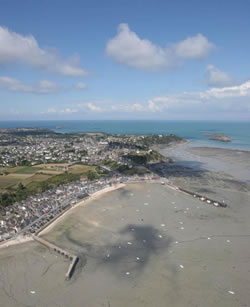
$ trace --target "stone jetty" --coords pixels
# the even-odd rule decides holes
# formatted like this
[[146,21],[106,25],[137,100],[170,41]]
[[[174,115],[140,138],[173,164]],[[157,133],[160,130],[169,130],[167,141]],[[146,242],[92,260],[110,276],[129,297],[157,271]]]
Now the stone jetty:
[[227,204],[225,202],[217,201],[207,197],[201,195],[187,190],[179,187],[177,187],[177,190],[181,190],[180,191],[192,196],[198,199],[203,202],[207,202],[206,203],[214,205],[216,207],[223,207],[223,208],[227,207]]
[[68,271],[66,273],[66,279],[69,280],[72,276],[74,272],[75,268],[76,265],[79,259],[77,255],[72,254],[65,250],[43,239],[39,237],[34,235],[33,238],[35,240],[52,251],[62,256],[71,261]]

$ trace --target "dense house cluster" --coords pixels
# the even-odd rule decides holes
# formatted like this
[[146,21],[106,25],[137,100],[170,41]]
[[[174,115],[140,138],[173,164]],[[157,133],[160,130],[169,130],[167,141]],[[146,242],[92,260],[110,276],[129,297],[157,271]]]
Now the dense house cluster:
[[[110,184],[112,180],[117,181],[119,176],[123,176],[122,180],[128,180],[128,176],[135,174],[142,174],[141,170],[148,161],[145,156],[152,156],[154,160],[158,158],[156,152],[152,153],[151,145],[160,144],[167,144],[173,141],[183,141],[179,138],[172,135],[112,135],[101,133],[90,133],[60,134],[46,129],[34,128],[20,128],[15,129],[0,129],[0,158],[1,176],[6,176],[8,172],[9,167],[21,165],[37,165],[43,163],[60,163],[75,164],[79,163],[99,166],[100,171],[108,172],[109,176],[106,175],[105,179],[89,182],[82,179],[76,182],[62,185],[38,195],[33,195],[24,200],[0,209],[0,241],[6,240],[14,237],[21,233],[26,234],[34,233],[50,221],[72,206],[76,202],[99,190]],[[129,172],[132,167],[134,171],[139,164],[138,172]],[[148,168],[144,174],[149,173]]]
[[124,156],[133,150],[139,153],[149,150],[149,145],[175,140],[176,136],[168,136],[156,135],[152,136],[134,135],[110,135],[102,133],[94,133],[64,134],[58,134],[42,129],[0,129],[0,166],[5,167],[29,164],[34,165],[42,163],[76,163],[97,164],[106,159],[115,161],[119,164],[123,164]]
[[[77,134],[70,137],[66,135],[59,135],[55,134],[14,136],[9,134],[3,133],[4,129],[0,129],[0,166],[4,167],[9,166],[14,166],[28,164],[34,165],[42,163],[58,163],[62,162],[71,163],[86,163],[93,164],[104,159],[116,160],[120,153],[127,152],[129,149],[138,148],[134,145],[126,145],[125,141],[129,142],[131,138],[124,140],[124,137],[113,137],[113,136],[85,134],[83,135]],[[132,142],[136,142],[137,137],[135,137]]]
[[0,241],[6,240],[12,238],[21,233],[27,234],[34,233],[51,220],[81,200],[98,191],[116,182],[129,180],[126,178],[117,178],[115,179],[102,179],[92,182],[81,180],[73,183],[61,185],[57,189],[53,189],[36,196],[32,196],[25,200],[8,207],[2,208],[0,214],[1,218],[0,223]]
[[84,162],[88,161],[88,152],[90,156],[96,151],[94,145],[87,139],[84,140],[80,137],[72,141],[68,138],[57,138],[53,136],[49,135],[42,136],[31,136],[23,137],[23,141],[19,144],[20,143],[13,143],[4,145],[0,147],[0,166],[13,166],[27,164],[35,165],[36,164],[54,162]]

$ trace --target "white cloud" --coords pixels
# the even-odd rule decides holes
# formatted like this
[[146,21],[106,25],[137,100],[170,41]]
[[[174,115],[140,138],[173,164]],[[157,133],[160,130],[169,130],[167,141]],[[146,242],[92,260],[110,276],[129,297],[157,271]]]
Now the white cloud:
[[205,81],[209,86],[218,87],[230,86],[231,85],[234,83],[232,78],[228,73],[221,71],[214,66],[212,65],[208,65],[205,74]]
[[213,88],[203,92],[188,92],[180,94],[175,94],[164,96],[155,97],[147,102],[147,110],[154,112],[162,112],[164,111],[169,112],[176,111],[181,112],[184,114],[187,112],[205,112],[207,111],[216,113],[218,111],[226,110],[230,112],[234,112],[234,110],[250,111],[250,80],[240,85],[221,88]]
[[157,105],[157,98],[156,98],[152,100],[149,100],[148,103],[148,110],[154,112],[160,111],[161,109],[159,105]]
[[100,112],[104,111],[102,108],[97,106],[92,103],[87,103],[86,105],[90,111],[95,112]]
[[76,84],[76,88],[81,89],[87,89],[88,88],[86,84],[82,82],[80,82]]
[[86,75],[87,73],[81,66],[79,56],[73,56],[70,58],[65,60],[61,59],[59,55],[54,51],[40,47],[38,43],[35,38],[31,35],[25,36],[11,31],[4,27],[0,27],[0,64],[4,64],[14,62],[20,62],[28,65],[34,68],[38,69],[45,70],[67,76],[77,77]]
[[61,113],[76,113],[79,111],[77,109],[67,108],[64,109],[59,111]]
[[212,88],[208,90],[200,92],[187,92],[176,94],[171,94],[163,96],[158,96],[144,102],[126,102],[110,100],[102,100],[86,101],[76,104],[72,104],[70,108],[57,111],[53,108],[49,109],[46,113],[55,113],[65,115],[75,112],[75,116],[83,114],[93,118],[98,118],[98,113],[101,118],[130,118],[175,119],[244,119],[249,118],[250,110],[250,80],[240,85],[221,88]]
[[107,43],[106,49],[107,55],[112,57],[119,62],[123,64],[127,64],[129,66],[150,70],[157,70],[163,66],[168,65],[166,55],[165,57],[165,52],[162,48],[158,47],[152,43],[148,40],[139,38],[136,33],[132,32],[127,24],[120,24],[118,28],[118,32],[116,36]]
[[204,97],[209,98],[231,98],[250,97],[250,80],[240,85],[227,87],[221,88],[213,88],[205,92],[205,93]]
[[[41,80],[41,82],[40,80],[37,86],[37,91],[37,92],[47,94],[45,93],[50,93],[57,92],[59,88],[58,87],[56,83],[49,81],[45,80]],[[35,89],[36,91],[36,88],[34,88]]]
[[180,57],[192,59],[199,59],[208,56],[211,51],[216,46],[212,43],[210,43],[206,37],[199,33],[196,36],[190,37],[182,41],[177,43],[175,46],[176,55]]
[[40,94],[48,94],[57,92],[59,88],[58,87],[56,83],[45,80],[40,81],[36,84],[28,85],[16,79],[4,76],[0,76],[0,88],[8,90],[8,91],[19,92],[33,93]]
[[47,113],[56,113],[57,112],[55,108],[49,108],[47,111]]
[[140,104],[138,103],[136,103],[132,105],[131,108],[132,111],[144,111],[144,107]]
[[113,105],[111,106],[111,110],[113,111],[117,111],[134,112],[132,113],[137,112],[143,112],[145,111],[145,107],[141,104],[139,103],[135,103],[133,104],[127,104]]
[[196,36],[187,38],[186,40],[179,42],[168,48],[163,48],[154,44],[149,40],[140,38],[135,32],[131,31],[127,24],[119,24],[117,35],[113,38],[109,40],[106,46],[106,51],[107,55],[113,58],[118,62],[132,67],[152,71],[157,71],[162,69],[166,69],[179,64],[182,59],[199,59],[207,56],[215,45],[209,42],[207,38],[201,34],[197,34]]
[[43,114],[58,114],[56,115],[62,114],[66,114],[77,113],[78,111],[77,109],[67,108],[59,110],[58,110],[53,107],[49,108],[48,107],[47,111],[43,112],[40,113]]
[[[81,110],[85,110],[86,108],[91,112],[101,112],[106,113],[118,111],[118,112],[122,111],[129,112],[135,112],[144,111],[144,109],[145,109],[143,105],[139,103],[129,104],[130,103],[124,104],[114,104],[113,105],[114,101],[104,100],[100,100],[94,101],[96,100],[87,102],[88,101],[77,104],[77,107]],[[96,104],[100,104],[103,106],[101,107]]]

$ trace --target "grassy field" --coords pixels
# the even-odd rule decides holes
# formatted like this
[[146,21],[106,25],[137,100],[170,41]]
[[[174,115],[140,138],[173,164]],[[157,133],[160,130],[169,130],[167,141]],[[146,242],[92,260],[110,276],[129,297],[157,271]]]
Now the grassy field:
[[77,165],[71,165],[73,166],[69,167],[69,170],[67,170],[71,173],[75,174],[79,174],[83,176],[87,176],[87,172],[90,170],[95,171],[96,169],[96,167],[95,166],[81,165],[75,164]]
[[41,182],[46,180],[51,177],[50,175],[42,174],[38,173],[40,174],[35,174],[30,177],[29,177],[22,181],[22,183],[25,187],[26,186],[32,182]]
[[22,181],[23,178],[13,176],[9,176],[9,175],[7,176],[0,176],[0,189],[3,190],[4,190]]
[[6,172],[12,174],[30,174],[35,173],[40,169],[39,167],[23,166],[15,166],[17,167],[12,167],[0,168],[0,173],[2,173]]
[[95,171],[97,167],[93,166],[83,165],[78,164],[69,166],[69,164],[62,163],[64,164],[41,164],[35,167],[27,166],[21,166],[9,168],[1,168],[0,170],[3,174],[4,171],[8,173],[7,175],[0,175],[0,193],[6,191],[10,188],[15,188],[20,182],[25,186],[29,185],[33,182],[41,182],[45,181],[49,179],[53,182],[53,178],[60,179],[59,175],[63,175],[66,166],[69,174],[78,175],[82,177],[86,177],[89,170]]
[[45,163],[47,164],[42,164],[36,165],[36,167],[44,169],[48,169],[53,170],[53,169],[57,170],[59,169],[63,169],[70,166],[72,164],[66,163]]
[[19,169],[14,172],[16,174],[31,174],[35,173],[41,169],[37,167],[25,166]]
[[54,188],[63,184],[73,182],[83,177],[88,177],[88,171],[91,170],[95,178],[99,178],[96,172],[96,166],[79,165],[59,164],[48,165],[50,164],[45,164],[34,167],[28,166],[9,168],[5,168],[0,171],[0,207],[5,207],[10,205],[17,201],[25,200],[28,196],[43,192],[51,188]]
[[47,169],[43,169],[38,172],[41,174],[52,175],[56,175],[61,174],[65,171],[60,170],[62,171],[54,170]]
[[14,173],[22,169],[23,168],[25,167],[21,166],[17,166],[15,167],[1,167],[0,169],[0,173],[8,172],[9,173]]

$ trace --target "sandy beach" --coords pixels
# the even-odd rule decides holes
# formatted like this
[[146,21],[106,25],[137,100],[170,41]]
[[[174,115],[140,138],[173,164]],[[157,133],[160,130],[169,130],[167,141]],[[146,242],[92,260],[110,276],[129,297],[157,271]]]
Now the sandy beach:
[[0,245],[0,249],[3,248],[5,248],[16,245],[26,243],[33,240],[32,237],[18,237],[18,238],[11,240],[9,240],[9,241],[5,243]]
[[79,206],[83,206],[100,197],[106,193],[122,188],[125,185],[120,183],[109,187],[107,187],[101,190],[96,192],[90,196],[87,200],[80,201],[80,202],[76,204],[64,213],[54,221],[41,231],[40,230],[39,235],[43,235],[49,232],[50,231],[69,214],[76,208]]
[[[123,187],[125,185],[123,184],[118,184],[111,186],[103,189],[93,194],[86,200],[81,201],[72,207],[61,215],[54,221],[48,225],[48,226],[38,233],[38,235],[43,235],[52,230],[57,224],[58,223],[62,221],[64,217],[65,217],[72,211],[79,206],[81,206],[85,205],[93,200],[97,199],[103,195],[104,194],[115,190]],[[33,238],[28,236],[20,236],[15,239],[7,241],[6,243],[0,244],[0,248],[5,248],[11,246],[13,246],[19,244],[26,243],[33,240]]]
[[[0,250],[0,290],[1,302],[6,306],[86,306],[90,307],[103,306],[128,307],[197,306],[208,307],[212,306],[233,307],[249,306],[250,302],[249,288],[250,272],[250,227],[249,223],[250,209],[250,184],[246,181],[240,180],[224,171],[201,168],[192,168],[185,166],[185,159],[184,164],[178,163],[168,166],[165,171],[170,181],[174,184],[218,200],[224,200],[228,204],[228,208],[217,208],[159,183],[128,184],[107,193],[101,191],[85,202],[77,206],[42,234],[43,238],[77,255],[80,260],[71,281],[65,281],[65,275],[69,262],[34,241]],[[227,169],[230,171],[230,162]]]

